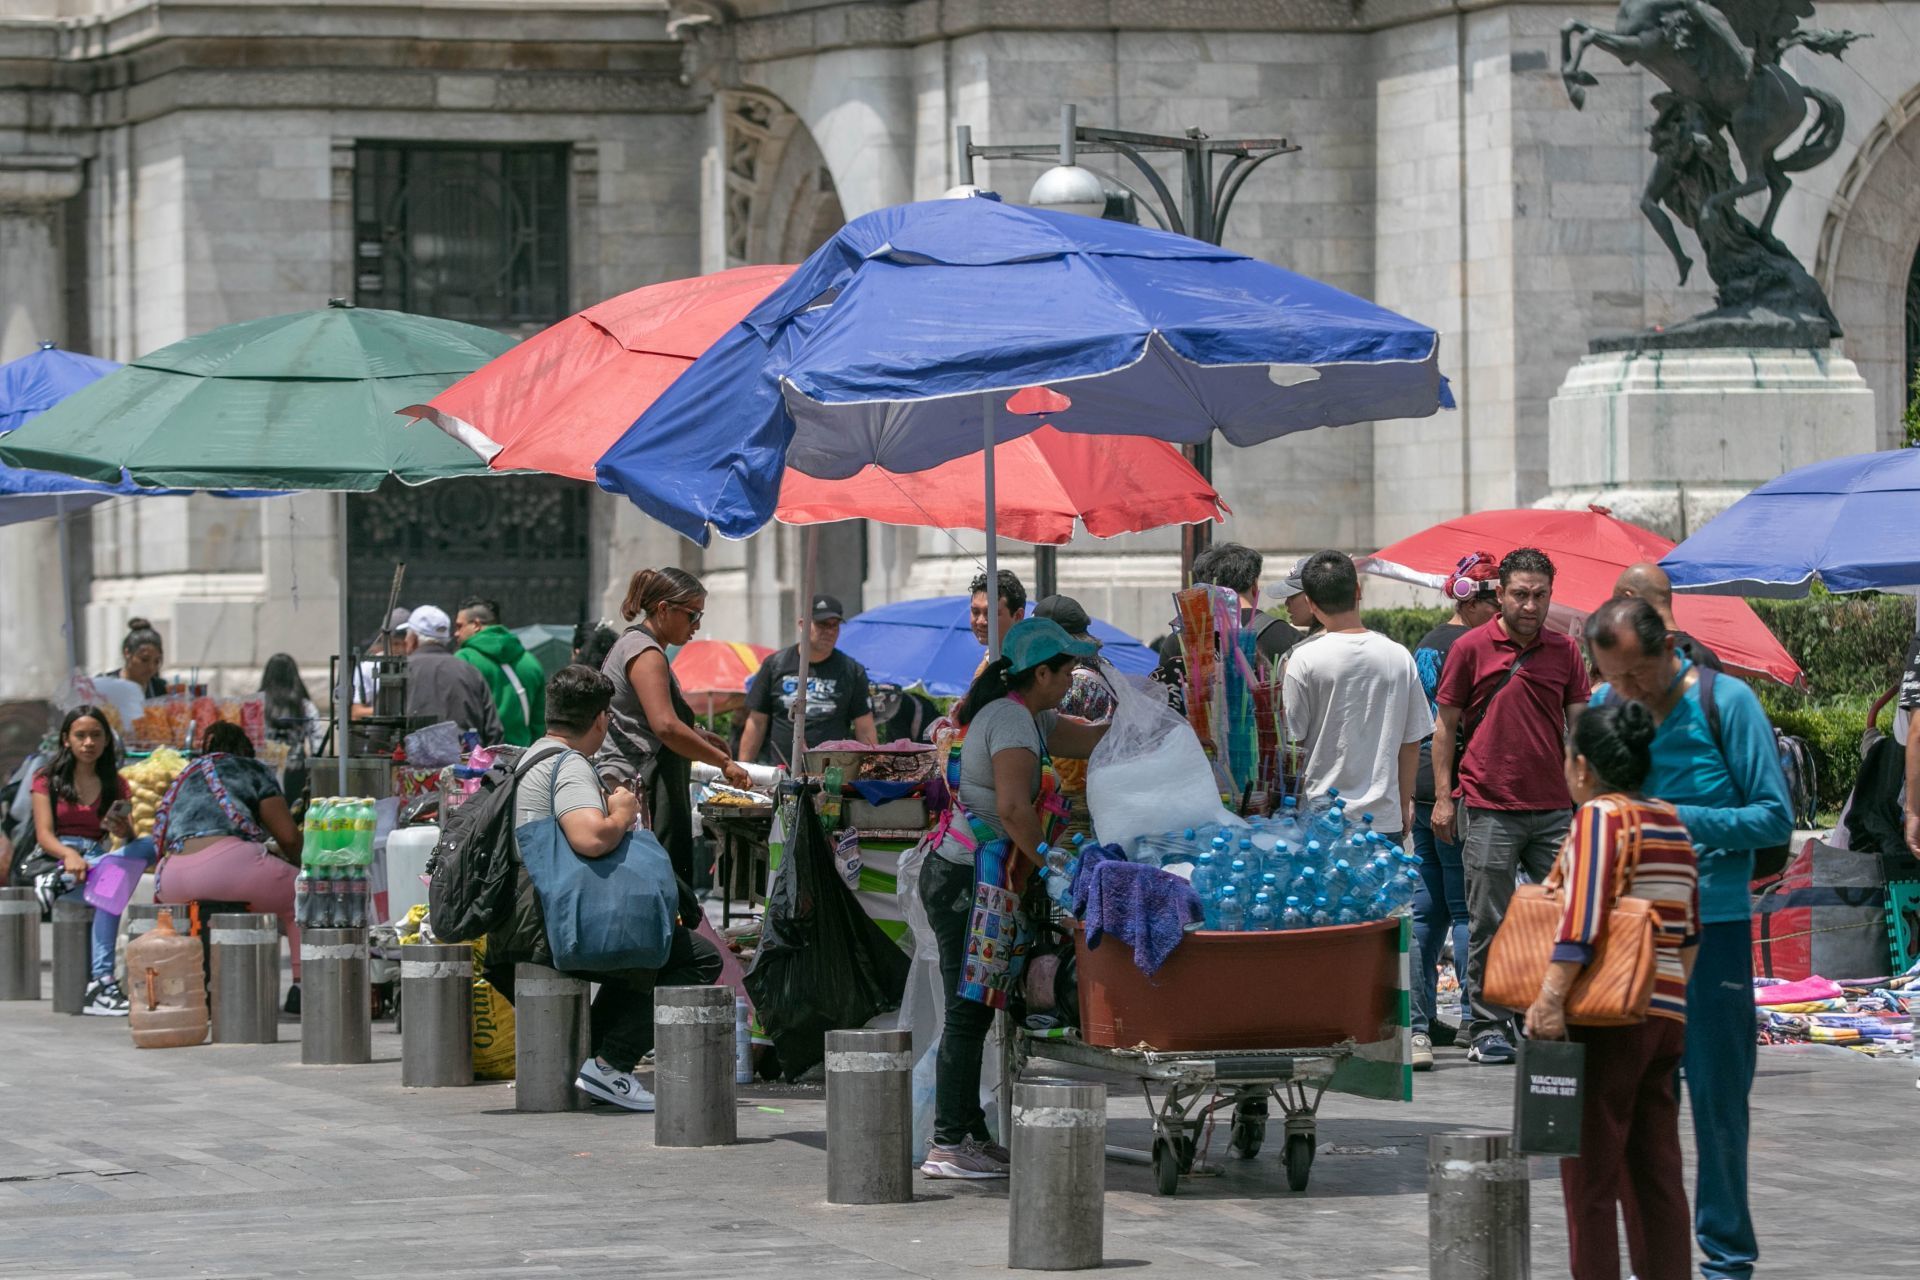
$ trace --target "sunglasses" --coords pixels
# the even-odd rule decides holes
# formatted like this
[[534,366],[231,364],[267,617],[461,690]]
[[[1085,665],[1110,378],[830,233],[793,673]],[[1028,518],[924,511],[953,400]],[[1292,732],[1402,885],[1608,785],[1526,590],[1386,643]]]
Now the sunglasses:
[[699,625],[704,618],[704,610],[698,610],[677,602],[671,602],[667,607],[683,612],[692,624]]

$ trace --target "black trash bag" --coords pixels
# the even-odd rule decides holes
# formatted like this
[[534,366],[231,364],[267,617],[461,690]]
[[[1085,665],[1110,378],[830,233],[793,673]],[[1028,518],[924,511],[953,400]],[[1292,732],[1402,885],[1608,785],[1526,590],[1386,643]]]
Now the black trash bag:
[[910,959],[865,913],[838,874],[829,844],[816,813],[810,787],[798,795],[796,826],[768,900],[758,953],[744,981],[760,1023],[772,1039],[781,1074],[791,1082],[824,1060],[824,1037],[829,1030],[859,1029],[878,1014],[900,1007]]

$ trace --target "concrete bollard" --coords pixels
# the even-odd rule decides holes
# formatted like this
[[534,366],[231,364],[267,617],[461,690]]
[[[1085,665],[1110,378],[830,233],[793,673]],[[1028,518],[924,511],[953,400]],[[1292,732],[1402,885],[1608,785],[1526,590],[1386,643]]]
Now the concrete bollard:
[[1103,1263],[1106,1096],[1105,1085],[1063,1081],[1016,1082],[1013,1087],[1008,1268],[1014,1269],[1063,1270],[1099,1268]]
[[911,1031],[904,1030],[840,1030],[825,1034],[828,1178],[828,1202],[838,1204],[911,1203],[913,1191],[911,1072],[913,1064]]
[[32,888],[5,888],[0,890],[0,1001],[39,1000],[41,992],[40,963],[40,909]]
[[1526,1280],[1530,1275],[1530,1228],[1528,1158],[1512,1152],[1508,1133],[1436,1133],[1429,1137],[1428,1168],[1430,1268],[1431,1280]]
[[327,929],[302,929],[302,1063],[310,1065],[370,1063],[372,1055],[371,1000],[368,967],[368,934],[365,928]]
[[94,910],[79,893],[72,893],[55,900],[52,907],[52,960],[53,1012],[77,1015],[83,1011],[86,991],[91,977],[91,933]]
[[471,1085],[473,1078],[473,1034],[472,1030],[473,978],[472,946],[466,944],[412,945],[401,950],[402,1055],[402,1085],[409,1087],[442,1087]]
[[733,1144],[737,1139],[734,1032],[734,996],[730,987],[676,986],[655,989],[655,1145],[663,1147],[707,1147]]
[[213,1043],[266,1044],[278,1042],[280,936],[278,917],[263,912],[212,915],[208,925]]
[[[515,965],[512,1002],[515,1014],[516,1110],[527,1112],[558,1112],[584,1109],[590,1101],[574,1085],[580,1067],[591,1053],[589,983],[544,966],[521,963]],[[409,1009],[404,1016],[410,1024],[413,1014]]]

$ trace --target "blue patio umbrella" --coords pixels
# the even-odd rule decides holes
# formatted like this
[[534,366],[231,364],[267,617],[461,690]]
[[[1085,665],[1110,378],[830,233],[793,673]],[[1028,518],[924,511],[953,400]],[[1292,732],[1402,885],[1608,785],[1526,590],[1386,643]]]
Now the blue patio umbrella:
[[845,479],[871,463],[893,472],[916,472],[1025,434],[1044,420],[1006,401],[1029,387],[1048,389],[1035,407],[1058,430],[1200,442],[1216,433],[1242,446],[1316,427],[1430,415],[1452,401],[1438,367],[1436,331],[1317,281],[1225,249],[1166,232],[975,197],[885,208],[849,223],[673,383],[600,460],[597,480],[689,538],[745,537],[772,519],[784,467],[827,479]]
[[[81,388],[120,368],[115,362],[62,350],[48,341],[34,351],[0,366],[0,435],[8,432]],[[59,473],[11,467],[0,462],[0,526],[82,510],[122,491],[116,486],[92,483]]]
[[1661,562],[1677,590],[1783,599],[1805,597],[1815,579],[1832,592],[1920,589],[1920,447],[1835,458],[1800,467],[1756,488],[1667,554]]
[[[986,651],[970,630],[969,596],[949,596],[892,603],[869,610],[844,622],[837,646],[862,664],[875,682],[898,684],[904,688],[921,687],[935,696],[958,696],[966,692]],[[1152,671],[1159,660],[1150,648],[1104,621],[1093,620],[1090,634],[1102,643],[1102,656],[1126,675],[1143,675]]]

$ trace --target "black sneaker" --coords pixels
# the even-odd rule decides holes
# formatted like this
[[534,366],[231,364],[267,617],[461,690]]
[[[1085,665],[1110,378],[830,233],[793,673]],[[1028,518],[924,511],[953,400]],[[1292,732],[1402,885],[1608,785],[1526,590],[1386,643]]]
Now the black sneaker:
[[1476,1037],[1468,1051],[1467,1058],[1469,1062],[1485,1065],[1512,1065],[1515,1061],[1515,1052],[1505,1036],[1496,1031]]
[[130,1005],[117,983],[110,979],[94,979],[85,992],[82,1013],[91,1016],[128,1016]]
[[289,986],[285,999],[283,1010],[286,1014],[295,1017],[299,1017],[301,1013],[301,991],[299,983],[294,983]]

